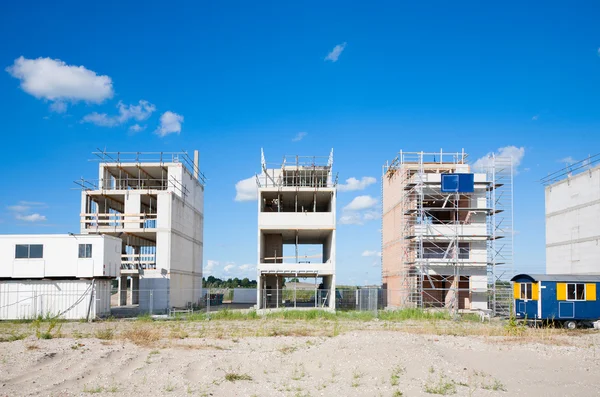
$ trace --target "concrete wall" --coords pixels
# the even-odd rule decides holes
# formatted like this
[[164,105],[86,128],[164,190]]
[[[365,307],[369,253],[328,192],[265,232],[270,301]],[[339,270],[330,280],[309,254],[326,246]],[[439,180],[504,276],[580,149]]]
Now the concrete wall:
[[[0,237],[0,278],[55,278],[66,277],[81,278],[104,277],[114,278],[119,276],[121,261],[121,240],[111,236],[89,235],[4,235]],[[15,259],[15,246],[20,244],[43,244],[43,259]],[[92,258],[78,258],[79,244],[92,244]]]
[[600,166],[547,187],[545,191],[546,201],[546,271],[550,274],[567,274],[600,273],[600,221],[600,170]]
[[91,296],[93,280],[44,280],[0,281],[0,320],[32,319],[41,316],[48,316],[71,320],[86,319],[89,310],[90,318],[102,317],[110,315],[110,293],[111,281],[104,279],[96,279],[94,285],[94,297]]

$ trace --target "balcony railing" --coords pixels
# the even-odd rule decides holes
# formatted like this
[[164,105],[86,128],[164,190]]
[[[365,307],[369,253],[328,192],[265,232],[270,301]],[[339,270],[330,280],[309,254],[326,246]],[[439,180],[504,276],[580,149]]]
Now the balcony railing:
[[81,223],[85,229],[128,229],[133,228],[148,229],[152,229],[156,228],[157,214],[149,214],[143,213],[131,214],[109,213],[81,213]]
[[152,269],[156,269],[156,254],[123,254],[121,257],[121,270],[129,270]]

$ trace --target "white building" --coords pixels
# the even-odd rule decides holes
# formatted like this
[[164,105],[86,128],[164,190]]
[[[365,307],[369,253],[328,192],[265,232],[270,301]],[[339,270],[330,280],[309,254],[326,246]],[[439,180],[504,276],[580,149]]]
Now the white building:
[[[198,151],[192,161],[186,153],[97,153],[100,158],[98,181],[80,181],[83,189],[81,196],[81,233],[112,235],[122,240],[119,305],[138,304],[142,311],[164,311],[171,307],[181,307],[199,303],[202,298],[202,277],[204,180],[198,169]],[[129,277],[131,286],[131,301],[127,302],[127,281]]]
[[[410,307],[444,307],[456,310],[467,309],[487,309],[489,296],[488,284],[495,285],[497,280],[492,280],[496,267],[510,263],[509,254],[494,248],[495,241],[513,232],[503,229],[512,227],[512,221],[508,220],[502,227],[496,227],[496,215],[505,209],[496,207],[495,190],[501,185],[510,186],[508,181],[502,184],[494,183],[493,172],[473,173],[464,153],[446,153],[441,151],[436,153],[414,152],[400,152],[397,158],[384,166],[382,181],[382,286],[386,291],[386,305],[391,308]],[[506,196],[512,198],[512,186]],[[498,258],[497,252],[503,253],[503,258]],[[507,170],[513,169],[508,162]]]
[[[590,169],[589,160],[586,159],[556,173],[552,174],[544,182],[550,183],[545,189],[546,239],[546,273],[551,274],[600,274],[600,165]],[[572,170],[581,172],[576,175],[572,175]]]
[[71,235],[0,235],[0,319],[29,319],[41,316],[57,317],[68,319],[92,318],[110,315],[110,281],[120,275],[121,255],[121,239],[109,236]]
[[[269,169],[262,154],[262,173],[257,177],[258,187],[258,233],[257,300],[259,309],[270,308],[308,306],[335,309],[335,283],[336,195],[336,182],[332,176],[333,150],[329,157],[296,156],[284,158],[282,164]],[[314,297],[300,303],[290,290],[283,290],[285,278],[311,279],[314,284]],[[312,246],[310,254],[299,252],[305,246]]]

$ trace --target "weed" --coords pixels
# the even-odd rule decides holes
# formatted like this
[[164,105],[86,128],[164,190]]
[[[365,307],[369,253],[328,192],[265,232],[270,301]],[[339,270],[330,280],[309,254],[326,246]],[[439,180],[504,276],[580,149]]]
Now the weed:
[[84,393],[95,394],[102,393],[104,390],[105,389],[101,386],[91,387],[91,388],[86,385],[85,384],[83,391]]
[[305,369],[303,364],[296,364],[294,368],[294,370],[292,374],[292,379],[297,381],[302,379],[306,374],[305,373]]
[[401,391],[397,390],[391,395],[394,397],[402,397],[403,395],[403,393]]
[[168,382],[166,386],[165,384],[165,392],[173,392],[175,390],[175,386],[173,385],[169,382],[169,384]]
[[481,388],[486,390],[501,391],[507,391],[507,389],[505,387],[499,380],[495,379],[494,379],[493,383],[489,384],[482,384]]
[[28,344],[27,346],[26,344],[26,349],[29,350],[38,350],[39,348],[39,346],[35,344]]
[[0,342],[9,342],[26,339],[25,338],[29,335],[28,334],[16,332],[14,330],[10,332],[8,336],[0,336]]
[[126,333],[125,337],[133,343],[139,346],[151,346],[161,338],[161,333],[159,329],[150,325],[146,325],[136,324],[133,328]]
[[106,328],[97,330],[95,333],[95,337],[98,339],[103,340],[112,340],[114,337],[114,329],[107,327]]
[[293,346],[284,346],[280,348],[277,350],[283,354],[289,354],[295,352],[297,349],[297,347]]
[[405,371],[405,367],[397,366],[392,369],[391,380],[390,378],[391,386],[398,386],[400,377]]
[[[47,321],[42,318],[38,318],[32,322],[32,327],[34,328],[36,337],[39,339],[51,339],[56,338],[61,336],[62,323],[59,319],[55,318],[49,318]],[[42,323],[46,323],[44,322],[48,322],[48,326],[46,331],[42,331]]]
[[456,385],[454,381],[447,379],[444,375],[440,375],[439,379],[435,384],[430,381],[425,385],[424,391],[430,394],[445,395],[449,395],[456,394]]
[[225,375],[225,380],[232,382],[241,381],[252,381],[252,377],[251,376],[247,374],[231,372],[227,372]]
[[355,388],[359,386],[360,386],[360,379],[363,375],[362,373],[356,370],[353,373],[353,380],[351,384],[352,387]]

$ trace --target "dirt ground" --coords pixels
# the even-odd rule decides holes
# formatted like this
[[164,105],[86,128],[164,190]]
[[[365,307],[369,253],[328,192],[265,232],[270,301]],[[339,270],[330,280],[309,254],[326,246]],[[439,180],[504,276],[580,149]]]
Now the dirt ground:
[[[417,396],[441,394],[463,396],[564,396],[597,395],[600,391],[600,335],[595,331],[529,330],[508,337],[502,325],[407,322],[396,324],[383,322],[271,321],[212,321],[200,322],[160,322],[120,321],[88,324],[68,323],[50,330],[48,325],[16,324],[0,323],[0,333],[6,342],[0,343],[0,396],[61,396],[98,395],[153,396]],[[52,339],[40,339],[47,330]]]

